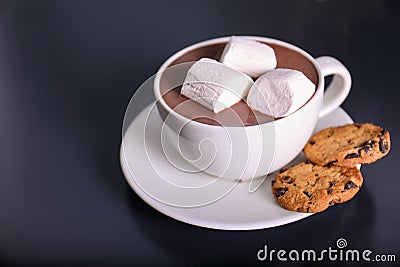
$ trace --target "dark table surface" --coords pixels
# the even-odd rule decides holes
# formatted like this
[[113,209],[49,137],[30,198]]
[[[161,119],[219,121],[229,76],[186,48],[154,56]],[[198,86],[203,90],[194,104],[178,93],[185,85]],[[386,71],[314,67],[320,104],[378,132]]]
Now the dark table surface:
[[[397,265],[400,260],[400,212],[399,150],[397,144],[399,138],[400,38],[399,1],[313,1],[257,1],[238,4],[227,1],[198,1],[191,3],[184,1],[63,1],[0,1],[0,266],[78,266],[139,266],[146,265],[169,266],[244,265],[279,265],[279,261],[259,263],[255,253],[266,244],[273,249],[321,249],[333,246],[339,237],[346,238],[349,248],[371,250],[376,253],[397,255]],[[122,122],[126,106],[138,86],[154,73],[165,59],[177,50],[201,40],[234,34],[269,36],[290,42],[303,48],[313,56],[332,55],[341,60],[350,70],[353,80],[352,91],[342,107],[358,122],[373,122],[390,129],[393,144],[391,153],[379,162],[363,167],[364,185],[355,199],[343,205],[337,205],[322,213],[291,224],[270,229],[249,231],[222,231],[200,228],[176,221],[152,209],[130,189],[120,169],[119,156]]]

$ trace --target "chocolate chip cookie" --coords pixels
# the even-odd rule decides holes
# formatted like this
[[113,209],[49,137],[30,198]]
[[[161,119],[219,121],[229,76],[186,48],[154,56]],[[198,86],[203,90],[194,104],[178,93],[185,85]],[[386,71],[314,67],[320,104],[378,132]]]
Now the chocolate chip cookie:
[[328,128],[320,131],[312,136],[304,148],[303,151],[307,159],[317,164],[324,166],[329,166],[333,165],[342,166],[354,166],[357,164],[368,164],[374,162],[388,154],[390,150],[390,133],[385,129],[370,123],[361,124],[355,123],[342,126]]
[[275,198],[279,205],[288,210],[313,213],[314,212],[320,212],[337,203],[342,203],[351,199],[359,190],[363,182],[363,178],[359,170],[355,167],[345,167],[333,166],[325,167],[317,165],[309,161],[306,161],[280,171],[272,182],[272,191]]

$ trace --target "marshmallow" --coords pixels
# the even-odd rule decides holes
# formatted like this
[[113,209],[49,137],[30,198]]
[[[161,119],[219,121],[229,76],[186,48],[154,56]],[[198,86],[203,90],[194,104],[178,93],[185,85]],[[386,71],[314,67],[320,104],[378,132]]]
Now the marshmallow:
[[300,71],[289,69],[277,69],[270,71],[258,78],[250,90],[247,97],[247,102],[250,107],[261,112],[274,117],[275,118],[287,116],[294,112],[304,105],[311,97],[315,90],[315,85]]
[[227,44],[224,49],[220,59],[220,62],[230,67],[248,75],[252,77],[258,77],[270,70],[276,68],[277,62],[273,48],[267,45],[247,38],[241,37],[232,36]]
[[180,93],[196,102],[217,113],[233,105],[238,102],[246,96],[253,83],[252,79],[248,76],[239,72],[220,63],[218,61],[207,58],[202,58],[191,66],[187,73],[187,74]]

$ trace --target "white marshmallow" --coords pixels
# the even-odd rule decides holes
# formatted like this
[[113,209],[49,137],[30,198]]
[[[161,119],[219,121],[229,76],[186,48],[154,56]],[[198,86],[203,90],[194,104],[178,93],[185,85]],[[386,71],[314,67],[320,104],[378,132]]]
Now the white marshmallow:
[[314,93],[315,89],[315,85],[300,71],[289,69],[277,69],[270,71],[258,78],[250,90],[247,98],[247,102],[250,107],[261,112],[274,117],[275,118],[287,116],[294,112],[304,105],[311,97]]
[[232,36],[229,41],[225,47],[219,61],[230,67],[248,75],[252,77],[258,77],[270,70],[276,68],[277,62],[275,54],[273,48],[265,44],[246,38],[242,37]]
[[224,65],[215,60],[207,58],[202,58],[191,66],[187,73],[187,74],[180,93],[195,101],[209,109],[217,113],[226,108],[230,107],[245,97],[253,84],[252,79],[248,76]]

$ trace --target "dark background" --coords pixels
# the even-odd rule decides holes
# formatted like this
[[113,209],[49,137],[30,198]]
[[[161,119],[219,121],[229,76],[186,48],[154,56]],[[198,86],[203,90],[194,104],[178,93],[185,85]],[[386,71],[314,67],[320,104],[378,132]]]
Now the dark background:
[[[400,38],[399,1],[243,1],[240,5],[229,1],[209,1],[44,1],[0,1],[0,266],[131,266],[154,265],[163,266],[252,265],[267,266],[266,262],[257,262],[256,253],[265,244],[274,249],[311,248],[320,250],[334,245],[339,236],[347,239],[349,248],[370,249],[375,253],[396,254],[400,261],[400,208],[399,153],[397,144],[399,136]],[[374,164],[361,168],[365,179],[363,187],[355,199],[343,205],[337,205],[324,212],[295,223],[271,229],[233,232],[204,229],[175,221],[150,208],[129,187],[120,171],[119,156],[122,122],[125,109],[136,88],[157,70],[163,61],[177,50],[201,40],[234,34],[257,35],[278,38],[300,46],[314,56],[331,55],[341,60],[349,69],[353,78],[352,90],[343,107],[358,122],[372,122],[390,129],[392,139],[392,150],[389,156]]]

